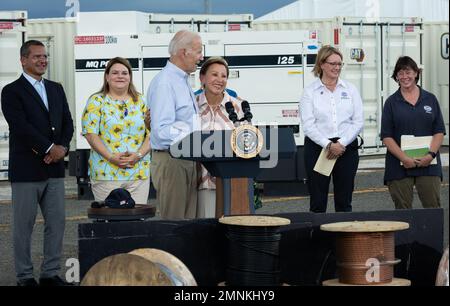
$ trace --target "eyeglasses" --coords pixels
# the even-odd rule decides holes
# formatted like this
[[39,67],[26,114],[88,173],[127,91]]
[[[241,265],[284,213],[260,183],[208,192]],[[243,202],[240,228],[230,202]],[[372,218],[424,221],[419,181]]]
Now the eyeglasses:
[[344,63],[340,62],[330,62],[326,61],[325,63],[326,63],[334,67],[337,67],[342,68],[344,65]]

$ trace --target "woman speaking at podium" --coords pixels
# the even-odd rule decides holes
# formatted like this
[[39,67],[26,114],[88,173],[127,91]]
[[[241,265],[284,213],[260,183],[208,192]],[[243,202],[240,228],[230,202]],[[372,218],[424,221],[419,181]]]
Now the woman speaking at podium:
[[[232,102],[235,111],[240,119],[244,115],[240,106],[241,99],[232,91],[226,89],[227,82],[229,75],[229,70],[227,62],[222,57],[211,57],[202,64],[200,72],[200,80],[202,88],[196,92],[196,100],[198,104],[202,130],[215,130],[234,129],[234,124],[228,117],[225,105],[228,102]],[[203,165],[199,173],[197,218],[214,218],[216,210],[216,178],[210,175]]]

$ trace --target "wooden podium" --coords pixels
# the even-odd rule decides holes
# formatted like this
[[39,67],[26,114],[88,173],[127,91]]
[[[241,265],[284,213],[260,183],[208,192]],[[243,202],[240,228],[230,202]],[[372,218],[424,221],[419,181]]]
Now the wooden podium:
[[254,194],[253,179],[249,178],[238,178],[224,179],[216,176],[216,218],[219,218],[225,215],[243,215],[254,214]]
[[[263,145],[261,151],[253,157],[249,158],[238,157],[232,147],[232,142],[233,130],[195,131],[185,137],[180,141],[171,146],[170,153],[172,157],[177,158],[194,161],[202,163],[212,176],[216,177],[216,217],[220,217],[224,215],[235,215],[254,214],[253,179],[259,174],[261,167],[261,162],[267,161],[272,157],[276,155],[278,159],[290,158],[295,154],[296,148],[292,128],[278,128],[266,126],[264,127],[256,127],[261,133],[259,134]],[[242,126],[237,129],[242,129]]]

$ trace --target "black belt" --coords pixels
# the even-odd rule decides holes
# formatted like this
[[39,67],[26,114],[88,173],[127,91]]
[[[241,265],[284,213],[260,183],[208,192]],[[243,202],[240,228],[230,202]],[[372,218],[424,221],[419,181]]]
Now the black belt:
[[152,151],[157,152],[169,152],[169,149],[161,149],[163,150],[156,149],[152,149]]

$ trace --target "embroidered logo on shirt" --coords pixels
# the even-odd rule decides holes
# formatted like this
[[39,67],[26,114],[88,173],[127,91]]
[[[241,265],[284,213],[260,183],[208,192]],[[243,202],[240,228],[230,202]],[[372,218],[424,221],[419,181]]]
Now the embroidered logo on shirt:
[[350,98],[347,93],[348,92],[342,92],[341,95],[341,99],[345,99],[343,100],[348,99]]
[[425,107],[424,105],[424,109],[427,114],[431,114],[432,112],[432,108],[430,106],[426,105]]

